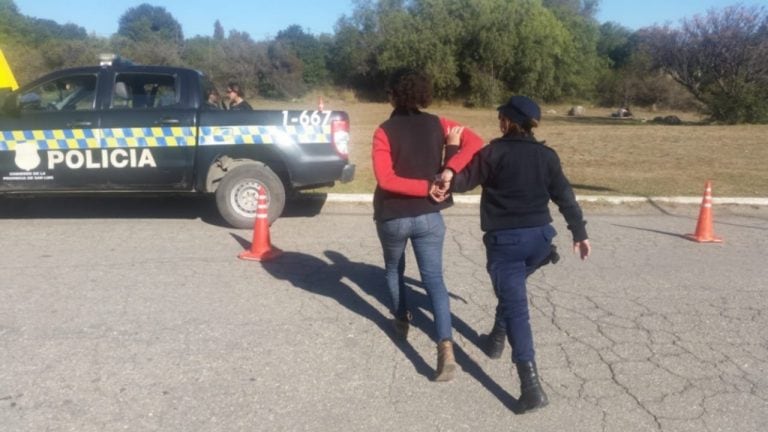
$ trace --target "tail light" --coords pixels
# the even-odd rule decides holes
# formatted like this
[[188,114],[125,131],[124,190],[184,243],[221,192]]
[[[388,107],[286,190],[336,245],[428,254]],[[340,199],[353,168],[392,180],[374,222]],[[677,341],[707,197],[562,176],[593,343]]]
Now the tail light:
[[348,158],[349,152],[350,135],[349,132],[349,122],[346,120],[333,120],[331,124],[331,132],[332,136],[331,139],[337,153],[344,158]]

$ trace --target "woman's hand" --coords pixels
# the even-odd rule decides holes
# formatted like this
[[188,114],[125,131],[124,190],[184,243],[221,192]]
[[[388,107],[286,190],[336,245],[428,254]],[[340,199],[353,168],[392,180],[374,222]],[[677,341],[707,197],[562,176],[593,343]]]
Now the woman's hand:
[[450,189],[450,183],[454,175],[453,171],[449,169],[444,169],[441,173],[436,175],[434,179],[429,193],[431,198],[437,202],[442,202],[450,196],[449,187]]
[[446,186],[438,180],[436,180],[432,183],[429,194],[430,198],[436,202],[440,203],[446,200],[450,195]]

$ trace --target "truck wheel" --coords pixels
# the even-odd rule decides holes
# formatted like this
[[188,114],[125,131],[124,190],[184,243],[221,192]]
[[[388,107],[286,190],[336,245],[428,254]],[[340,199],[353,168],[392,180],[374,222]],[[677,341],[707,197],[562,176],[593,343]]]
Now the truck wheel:
[[270,168],[262,164],[249,164],[239,166],[231,170],[224,176],[215,193],[217,207],[222,217],[232,226],[238,228],[253,228],[258,200],[258,185],[263,186],[266,192],[268,208],[268,220],[271,225],[281,214],[285,206],[285,190],[281,181]]

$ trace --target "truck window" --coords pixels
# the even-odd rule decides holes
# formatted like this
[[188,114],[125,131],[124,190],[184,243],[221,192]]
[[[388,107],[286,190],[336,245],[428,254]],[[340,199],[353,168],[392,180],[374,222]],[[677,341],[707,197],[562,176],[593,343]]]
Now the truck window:
[[30,89],[20,96],[19,100],[22,112],[51,111],[71,111],[94,110],[95,91],[97,79],[96,75],[76,75],[60,78],[40,84]]
[[177,77],[173,75],[161,74],[133,73],[121,73],[116,76],[111,109],[154,109],[179,104],[179,95],[177,91]]

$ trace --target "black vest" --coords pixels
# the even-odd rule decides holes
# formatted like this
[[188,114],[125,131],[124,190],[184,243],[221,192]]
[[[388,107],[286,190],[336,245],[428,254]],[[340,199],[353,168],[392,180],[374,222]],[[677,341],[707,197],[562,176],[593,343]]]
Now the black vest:
[[[434,115],[418,111],[395,110],[389,119],[380,126],[387,136],[390,146],[394,172],[401,177],[416,179],[432,180],[440,171],[443,166],[443,158],[445,135],[439,118]],[[442,203],[436,203],[428,197],[412,197],[386,191],[377,186],[374,195],[374,219],[379,221],[404,217],[412,217],[439,211],[453,204],[450,198]]]

